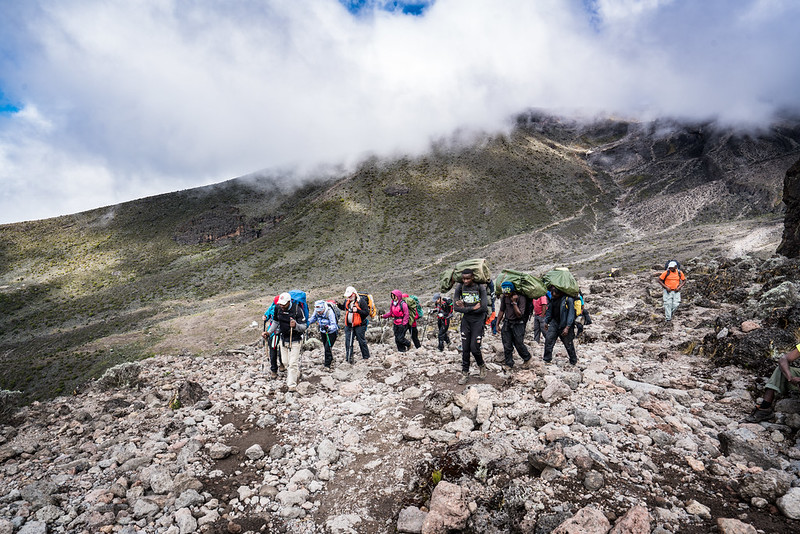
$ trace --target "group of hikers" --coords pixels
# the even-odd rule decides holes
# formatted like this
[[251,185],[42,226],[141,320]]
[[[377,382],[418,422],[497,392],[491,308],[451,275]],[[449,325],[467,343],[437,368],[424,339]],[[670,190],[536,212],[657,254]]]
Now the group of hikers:
[[[480,380],[486,377],[486,367],[481,348],[486,326],[499,325],[504,355],[503,365],[513,369],[515,349],[522,361],[522,367],[527,367],[533,357],[524,340],[529,319],[533,317],[534,341],[539,344],[544,336],[543,362],[552,363],[554,348],[559,338],[565,347],[570,365],[578,363],[574,340],[591,321],[580,292],[573,296],[552,285],[546,285],[546,295],[528,297],[515,282],[508,280],[501,282],[496,298],[492,280],[478,283],[474,269],[466,268],[458,273],[459,282],[454,285],[454,296],[450,298],[437,292],[432,299],[438,327],[438,350],[442,351],[451,343],[449,332],[454,313],[462,314],[460,326],[461,376],[458,383],[462,385],[468,382],[471,360],[475,360]],[[344,300],[316,300],[312,313],[307,309],[304,292],[284,292],[274,298],[273,303],[265,313],[263,337],[268,348],[271,377],[278,378],[278,371],[286,370],[286,383],[289,391],[295,391],[300,374],[300,355],[304,335],[308,327],[316,323],[324,350],[324,369],[330,372],[333,362],[333,347],[339,335],[340,319],[344,315],[345,359],[351,365],[354,361],[354,344],[358,343],[362,360],[371,358],[365,334],[371,317],[391,320],[396,348],[401,353],[421,346],[417,323],[424,313],[418,298],[396,289],[390,292],[391,302],[387,312],[379,316],[371,295],[358,292],[350,285],[344,292]],[[800,370],[789,365],[800,358],[800,343],[795,349],[784,354],[768,383],[762,401],[748,418],[747,422],[759,422],[771,418],[776,395],[800,387]],[[663,291],[663,305],[666,322],[671,321],[681,301],[681,291],[687,279],[677,260],[670,260],[657,280]],[[495,315],[496,301],[500,301]]]
[[[576,300],[582,301],[582,296],[574,298],[551,286],[546,294],[534,299],[526,297],[512,281],[502,281],[496,300],[492,282],[477,282],[474,270],[467,268],[458,273],[460,281],[455,284],[452,299],[438,292],[433,295],[433,306],[438,328],[438,350],[442,351],[451,344],[450,333],[451,319],[456,312],[461,314],[460,332],[461,370],[460,385],[468,382],[471,360],[477,365],[479,378],[486,378],[486,368],[481,348],[485,330],[497,299],[499,303],[496,319],[504,349],[504,366],[514,368],[514,349],[519,354],[523,367],[527,367],[532,357],[524,341],[526,328],[530,318],[534,317],[534,341],[538,343],[544,337],[544,362],[552,362],[554,345],[560,338],[566,349],[571,365],[578,363],[574,343],[577,328],[582,331],[583,325],[577,319],[590,320],[588,314]],[[390,293],[391,302],[386,313],[379,315],[369,294],[358,293],[351,285],[344,291],[344,301],[330,300],[316,300],[312,311],[308,310],[303,292],[285,292],[278,295],[264,315],[264,330],[262,334],[269,354],[271,376],[276,379],[279,371],[286,371],[286,383],[290,391],[296,390],[300,372],[300,351],[307,328],[316,323],[324,350],[324,369],[330,372],[333,362],[333,347],[339,335],[340,316],[344,315],[345,360],[352,364],[354,360],[354,343],[358,342],[362,360],[371,357],[365,334],[371,317],[392,321],[395,345],[400,353],[422,346],[417,325],[424,311],[417,297],[396,289]]]

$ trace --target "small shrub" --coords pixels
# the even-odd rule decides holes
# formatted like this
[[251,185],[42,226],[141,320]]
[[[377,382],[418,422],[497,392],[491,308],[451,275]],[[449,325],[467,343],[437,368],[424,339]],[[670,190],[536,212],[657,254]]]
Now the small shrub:
[[110,368],[97,380],[97,387],[102,390],[114,389],[124,387],[132,387],[138,384],[138,377],[142,368],[137,362],[127,362]]

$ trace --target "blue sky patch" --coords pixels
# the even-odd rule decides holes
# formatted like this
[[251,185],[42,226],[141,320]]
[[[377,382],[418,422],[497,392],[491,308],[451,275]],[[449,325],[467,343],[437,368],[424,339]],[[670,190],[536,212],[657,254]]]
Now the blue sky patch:
[[411,0],[407,1],[397,0],[338,0],[350,13],[357,15],[365,14],[374,10],[381,10],[394,13],[397,12],[407,15],[416,16],[422,16],[427,8],[433,4],[436,0]]
[[18,113],[21,109],[21,107],[13,103],[0,91],[0,114],[11,114]]

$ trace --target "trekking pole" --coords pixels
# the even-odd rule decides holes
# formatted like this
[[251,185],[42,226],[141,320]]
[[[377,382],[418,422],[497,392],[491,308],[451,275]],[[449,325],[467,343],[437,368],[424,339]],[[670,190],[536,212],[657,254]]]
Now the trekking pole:
[[351,335],[349,351],[349,357],[350,361],[347,363],[353,363],[354,361],[353,346],[354,348],[354,340],[356,335],[355,331],[355,327],[351,327]]
[[428,324],[428,321],[430,317],[431,310],[429,307],[428,312],[428,314],[426,314],[424,323],[423,332],[423,337],[422,335],[423,340],[426,340],[425,336]]
[[291,352],[292,347],[293,329],[294,328],[290,326],[290,336],[289,343],[288,347]]

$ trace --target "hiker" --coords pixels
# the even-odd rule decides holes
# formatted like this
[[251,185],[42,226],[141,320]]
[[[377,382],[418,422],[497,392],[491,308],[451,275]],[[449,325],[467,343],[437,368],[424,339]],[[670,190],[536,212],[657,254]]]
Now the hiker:
[[515,347],[523,361],[523,367],[528,367],[532,355],[524,344],[525,326],[525,318],[524,314],[528,298],[516,291],[515,283],[505,280],[501,285],[501,294],[497,321],[501,326],[501,335],[504,351],[504,365],[510,368],[514,368],[513,354]]
[[438,350],[443,351],[445,346],[450,344],[449,332],[450,320],[453,314],[453,304],[451,299],[443,296],[439,293],[434,293],[433,299],[436,310],[438,331]]
[[281,340],[280,349],[281,362],[287,369],[287,384],[289,391],[296,391],[297,383],[300,373],[300,354],[302,343],[302,335],[306,328],[306,319],[302,304],[293,300],[287,291],[279,295],[275,312],[275,320],[278,321]]
[[790,390],[800,390],[800,369],[796,367],[790,367],[789,364],[800,359],[800,343],[798,343],[794,349],[782,355],[779,360],[777,367],[766,384],[762,402],[744,421],[754,423],[763,421],[771,417],[774,409],[774,401],[777,394],[784,395]]
[[575,318],[574,299],[553,286],[549,286],[551,298],[545,314],[545,326],[546,330],[543,361],[547,363],[552,362],[552,355],[556,342],[560,338],[566,349],[569,359],[569,363],[574,366],[577,362],[577,357],[574,345],[574,326]]
[[496,311],[495,285],[493,280],[488,280],[487,289],[489,300],[489,306],[490,314],[486,321],[486,325],[491,327],[492,335],[496,336],[498,333],[497,326],[499,323]]
[[548,305],[548,299],[546,295],[545,295],[533,300],[534,314],[534,321],[533,338],[536,343],[542,343],[540,336],[546,336],[545,329],[545,324],[544,320]]
[[393,318],[394,335],[397,348],[400,353],[405,352],[410,348],[412,343],[405,336],[409,326],[409,309],[407,304],[404,300],[402,291],[394,290],[390,293],[392,301],[388,312],[381,317],[384,319]]
[[684,273],[681,271],[677,262],[673,260],[668,263],[667,268],[658,278],[659,283],[663,289],[663,303],[666,321],[671,321],[673,314],[680,304],[681,300],[680,290],[685,285],[686,279]]
[[351,364],[353,363],[353,341],[357,339],[363,360],[369,359],[370,355],[365,336],[368,322],[369,308],[369,301],[367,296],[359,294],[354,287],[348,286],[345,291],[344,295],[345,299],[344,303],[337,303],[337,307],[345,312],[344,330],[345,334],[345,341],[346,361]]
[[317,300],[314,305],[314,312],[308,322],[308,326],[314,323],[318,323],[319,328],[320,338],[324,347],[324,367],[326,371],[330,371],[333,359],[332,348],[338,336],[338,323],[336,313],[328,302],[324,300]]
[[[262,338],[263,338],[268,351],[270,364],[271,378],[275,379],[278,376],[280,333],[277,327],[277,322],[274,322],[274,315],[279,296],[275,296],[273,302],[264,314]],[[281,372],[286,369],[281,362],[280,367]]]
[[[417,350],[421,345],[418,334],[417,322],[419,318],[419,312],[414,313],[409,305],[409,329],[411,340]],[[411,297],[407,294],[403,293],[403,300],[408,303],[407,299],[411,298],[416,300],[416,297]],[[420,306],[418,302],[415,302],[416,306],[416,310],[420,310]]]
[[458,382],[459,386],[467,383],[469,375],[470,355],[474,356],[475,361],[479,368],[479,378],[483,379],[486,375],[486,370],[481,351],[481,344],[484,333],[485,321],[488,308],[488,299],[486,285],[474,283],[474,271],[470,269],[464,269],[461,274],[463,283],[456,284],[454,295],[454,311],[458,312],[463,314],[460,327],[462,354],[462,375]]

